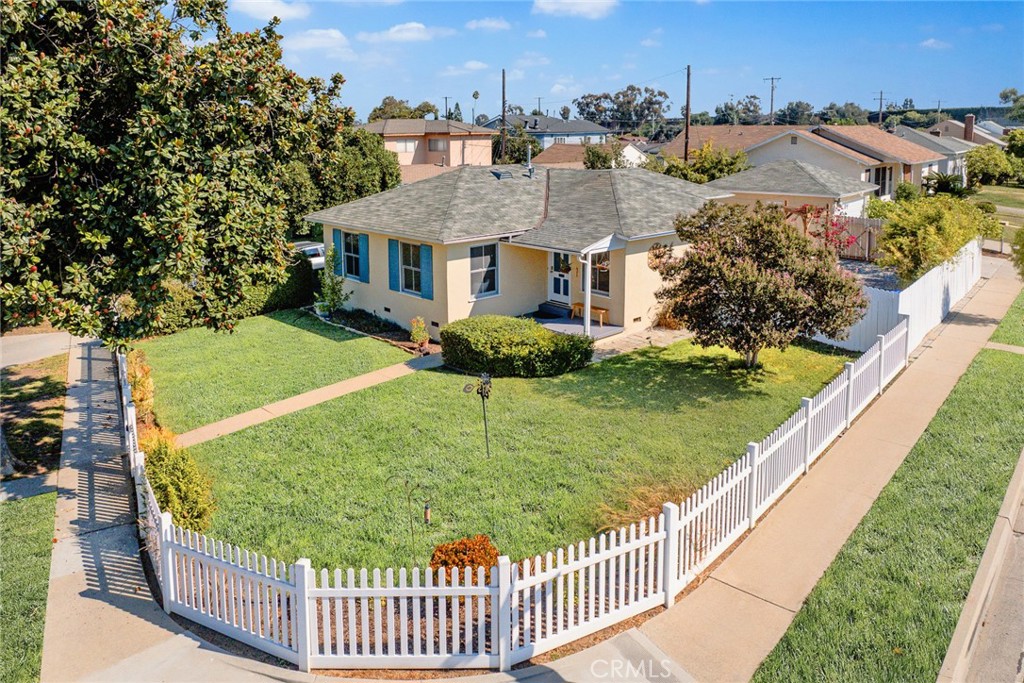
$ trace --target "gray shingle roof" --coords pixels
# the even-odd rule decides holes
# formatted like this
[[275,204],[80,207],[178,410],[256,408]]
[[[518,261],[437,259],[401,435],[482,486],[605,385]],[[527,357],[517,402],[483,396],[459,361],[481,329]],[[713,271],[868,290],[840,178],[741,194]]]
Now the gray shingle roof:
[[894,130],[894,134],[900,137],[942,154],[955,154],[965,152],[977,146],[967,141],[950,137],[940,137],[905,126],[901,125]]
[[[537,168],[532,180],[521,166],[465,166],[448,173],[308,215],[305,220],[437,243],[510,234],[513,242],[533,246],[578,251],[610,235],[628,239],[671,232],[676,215],[693,213],[708,200],[730,196],[728,191],[695,184],[642,169],[618,169],[598,171]],[[494,175],[504,171],[511,176],[499,179]]]
[[[560,118],[541,115],[510,115],[506,114],[506,121],[509,126],[522,125],[528,133],[566,134],[581,133],[608,134],[608,130],[597,124],[587,120],[577,119],[566,121]],[[501,117],[496,117],[486,124],[491,128],[501,128]]]
[[806,162],[791,160],[779,160],[766,163],[745,171],[709,182],[708,187],[731,192],[797,195],[802,196],[835,198],[874,191],[877,185],[861,181]]

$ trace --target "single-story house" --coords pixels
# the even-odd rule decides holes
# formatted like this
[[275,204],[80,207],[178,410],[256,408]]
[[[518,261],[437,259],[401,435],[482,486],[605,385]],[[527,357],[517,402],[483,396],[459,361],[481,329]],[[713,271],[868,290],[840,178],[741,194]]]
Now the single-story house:
[[707,183],[706,187],[722,190],[735,196],[728,201],[751,206],[758,202],[792,208],[797,208],[807,205],[823,208],[830,215],[842,215],[852,217],[860,217],[864,215],[867,199],[878,187],[874,184],[851,178],[843,174],[802,161],[790,160],[776,160]]
[[349,304],[408,327],[411,319],[421,315],[433,337],[448,322],[479,314],[526,315],[541,308],[582,317],[582,333],[592,333],[591,321],[620,330],[639,329],[650,325],[657,316],[656,292],[662,284],[659,275],[649,266],[648,249],[656,242],[680,246],[673,226],[677,216],[694,214],[706,201],[729,198],[730,193],[640,169],[591,170],[530,168],[517,166],[461,167],[449,173],[310,214],[304,219],[323,225],[325,244],[334,244],[339,256],[338,273],[345,275],[352,294]]
[[893,134],[944,155],[945,159],[938,164],[938,172],[946,174],[954,174],[960,176],[963,184],[967,185],[966,168],[966,153],[978,145],[957,138],[937,136],[920,130],[901,125],[894,130]]
[[494,131],[475,125],[448,120],[404,119],[385,119],[360,126],[365,130],[378,134],[384,138],[385,148],[395,153],[398,157],[403,183],[411,183],[449,171],[453,167],[464,165],[484,166],[492,164],[492,151],[491,138]]
[[[570,168],[581,169],[585,168],[584,161],[587,145],[567,144],[555,144],[544,150],[532,160],[535,164],[549,168]],[[626,167],[639,167],[648,161],[648,156],[633,142],[620,143]],[[611,142],[596,146],[608,153],[612,153],[615,142]]]
[[[541,143],[543,150],[555,144],[605,144],[608,140],[608,130],[593,122],[581,119],[569,120],[542,115],[511,115],[507,114],[505,118],[506,127],[522,127],[526,133],[534,137]],[[483,127],[500,131],[502,123],[501,117],[497,116],[486,122]]]
[[[690,152],[706,144],[734,152],[744,150],[751,164],[755,166],[777,160],[788,159],[803,161],[850,177],[877,185],[876,195],[884,199],[892,199],[898,181],[903,179],[920,184],[924,176],[935,171],[942,157],[925,148],[901,141],[873,126],[717,125],[691,127]],[[683,157],[684,143],[682,134],[661,150],[663,156]]]
[[1006,143],[997,136],[984,129],[975,126],[975,114],[966,114],[964,123],[951,119],[936,124],[930,127],[927,132],[942,137],[951,137],[981,145],[988,144],[994,144],[1002,149],[1006,147]]

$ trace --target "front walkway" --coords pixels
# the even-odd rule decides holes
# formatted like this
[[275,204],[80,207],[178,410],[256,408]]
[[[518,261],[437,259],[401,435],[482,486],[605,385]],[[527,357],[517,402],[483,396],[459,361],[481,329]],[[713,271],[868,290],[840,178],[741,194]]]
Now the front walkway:
[[291,413],[361,390],[426,369],[438,368],[444,363],[440,354],[419,357],[300,394],[215,422],[177,436],[176,441],[179,446],[186,447],[193,446],[276,418]]

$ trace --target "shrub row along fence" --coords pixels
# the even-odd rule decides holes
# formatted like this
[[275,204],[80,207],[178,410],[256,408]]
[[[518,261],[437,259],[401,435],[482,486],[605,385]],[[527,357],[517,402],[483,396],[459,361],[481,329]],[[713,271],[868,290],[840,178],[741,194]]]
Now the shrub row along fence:
[[748,444],[747,453],[682,503],[665,502],[660,515],[566,548],[515,563],[503,555],[495,567],[470,569],[314,570],[307,558],[290,565],[183,529],[160,509],[146,479],[144,454],[138,450],[134,411],[123,356],[118,356],[122,409],[146,548],[160,581],[164,609],[292,663],[301,668],[496,668],[501,670],[663,604],[670,607],[679,593],[750,528],[762,515],[906,365],[909,349],[908,322],[905,318],[813,398],[805,398],[796,414],[760,442]]

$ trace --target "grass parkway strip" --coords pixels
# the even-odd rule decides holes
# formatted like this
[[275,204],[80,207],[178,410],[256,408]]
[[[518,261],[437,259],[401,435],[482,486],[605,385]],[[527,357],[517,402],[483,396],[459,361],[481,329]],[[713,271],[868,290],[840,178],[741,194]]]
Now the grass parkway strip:
[[0,612],[0,629],[3,645],[0,649],[0,681],[7,683],[39,681],[49,576],[56,493],[50,493],[15,501],[0,503]]
[[980,353],[800,610],[786,634],[753,677],[758,682],[803,680],[834,681],[935,681],[1024,441],[1024,356],[988,349]]

